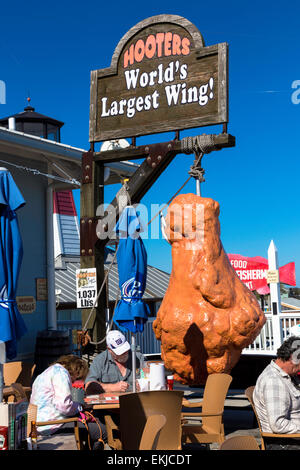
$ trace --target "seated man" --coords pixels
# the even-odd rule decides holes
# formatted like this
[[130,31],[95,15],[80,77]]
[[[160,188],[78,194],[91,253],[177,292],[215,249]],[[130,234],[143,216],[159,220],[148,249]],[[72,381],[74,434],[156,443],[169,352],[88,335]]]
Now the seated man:
[[[87,394],[94,394],[106,392],[125,392],[132,388],[132,354],[129,343],[126,340],[125,336],[118,330],[111,330],[107,335],[106,341],[107,343],[107,350],[102,352],[95,357],[85,381],[85,386]],[[143,368],[144,363],[144,359],[141,353],[136,352],[136,370]],[[139,374],[136,374],[138,379]]]
[[[285,341],[277,351],[277,358],[271,362],[259,376],[254,390],[253,399],[263,432],[278,433],[283,434],[300,433],[300,391],[298,375],[300,368],[300,337],[292,336]],[[300,449],[300,439],[283,439],[277,438],[272,440],[265,439],[266,445],[266,449],[276,449],[281,450]]]

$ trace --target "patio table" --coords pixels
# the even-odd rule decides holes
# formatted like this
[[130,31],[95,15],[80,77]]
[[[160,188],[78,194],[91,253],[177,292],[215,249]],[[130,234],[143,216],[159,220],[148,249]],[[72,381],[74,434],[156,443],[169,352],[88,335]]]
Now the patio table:
[[122,393],[123,392],[115,392],[113,393],[104,393],[96,395],[89,396],[84,399],[84,404],[85,402],[86,407],[92,407],[92,409],[97,410],[119,409],[120,405],[119,404],[119,396],[125,394],[126,392]]
[[[88,402],[85,399],[85,405],[90,406],[95,410],[105,410],[112,409],[117,410],[120,408],[119,401],[119,396],[128,393],[134,393],[132,392],[117,392],[113,393],[105,393],[94,396],[96,398],[91,398],[91,395]],[[187,398],[183,397],[182,406],[184,407],[188,407],[190,402]],[[139,393],[144,393],[143,391]]]

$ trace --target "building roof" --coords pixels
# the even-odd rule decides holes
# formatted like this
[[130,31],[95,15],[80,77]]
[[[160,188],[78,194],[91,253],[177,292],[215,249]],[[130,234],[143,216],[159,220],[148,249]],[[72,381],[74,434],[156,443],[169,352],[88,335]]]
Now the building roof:
[[38,121],[42,122],[42,121],[50,123],[59,127],[61,127],[65,124],[62,122],[57,120],[39,113],[35,112],[35,110],[32,106],[28,106],[24,108],[24,111],[15,114],[7,117],[3,118],[0,119],[0,125],[4,126],[2,125],[8,124],[8,119],[11,118],[15,118],[16,121]]
[[[51,171],[54,176],[62,177],[68,179],[66,175],[68,175],[70,180],[70,184],[66,183],[61,187],[75,189],[79,187],[71,183],[72,178],[80,183],[81,177],[82,154],[87,151],[82,149],[18,131],[0,127],[0,159],[4,160],[3,156],[4,154],[7,165],[12,164],[17,156],[30,161],[30,165],[34,167],[35,162],[44,162],[48,164]],[[119,183],[124,178],[132,175],[138,169],[139,164],[131,162],[113,162],[103,165],[110,169],[108,178],[104,184],[107,185]],[[0,166],[4,166],[4,162],[2,161]]]
[[283,297],[281,298],[281,302],[283,309],[284,310],[300,310],[300,300],[293,297]]
[[[76,269],[80,269],[80,257],[60,256],[55,260],[55,282],[57,305],[57,310],[65,304],[76,304]],[[145,292],[143,298],[145,300],[157,300],[163,298],[168,287],[170,274],[148,265],[147,270],[147,279]],[[116,301],[117,295],[119,299],[119,286],[118,267],[116,258],[110,269],[108,279],[108,283],[109,301]],[[114,253],[110,248],[106,248],[105,269],[110,268]]]

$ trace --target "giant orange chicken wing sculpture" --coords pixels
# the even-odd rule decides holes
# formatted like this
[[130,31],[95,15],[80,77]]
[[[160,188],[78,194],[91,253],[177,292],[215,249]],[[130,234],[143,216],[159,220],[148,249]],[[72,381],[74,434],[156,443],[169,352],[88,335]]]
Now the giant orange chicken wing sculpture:
[[204,384],[208,375],[212,373],[229,373],[239,360],[242,349],[251,344],[259,333],[266,320],[253,293],[242,283],[231,265],[220,240],[219,203],[209,198],[203,198],[192,194],[178,195],[170,205],[166,219],[168,237],[172,247],[172,270],[169,285],[153,325],[156,338],[161,341],[162,358],[167,369],[172,370],[177,381],[189,384]]

